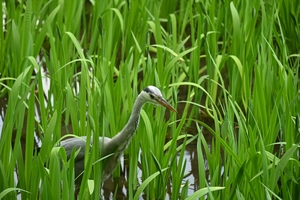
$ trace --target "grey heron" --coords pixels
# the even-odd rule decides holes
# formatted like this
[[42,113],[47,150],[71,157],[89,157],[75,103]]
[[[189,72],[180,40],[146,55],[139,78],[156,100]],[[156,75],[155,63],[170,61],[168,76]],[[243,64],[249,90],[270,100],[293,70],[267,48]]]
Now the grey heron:
[[[102,183],[109,178],[112,173],[115,169],[117,165],[120,161],[120,157],[128,146],[138,126],[140,117],[140,112],[144,104],[148,103],[148,102],[165,107],[170,110],[177,113],[177,111],[164,99],[160,90],[156,87],[152,86],[148,86],[139,94],[133,106],[132,112],[129,119],[127,123],[121,131],[116,135],[112,138],[104,137],[99,137],[99,148],[100,156],[103,157],[110,155],[112,155],[105,159],[102,176]],[[75,175],[76,177],[81,174],[84,170],[84,161],[86,142],[86,136],[82,136],[81,138],[71,138],[61,141],[61,146],[65,149],[68,156],[72,153],[73,148],[80,149],[80,150],[74,161]],[[92,144],[92,137],[91,139],[91,146]]]

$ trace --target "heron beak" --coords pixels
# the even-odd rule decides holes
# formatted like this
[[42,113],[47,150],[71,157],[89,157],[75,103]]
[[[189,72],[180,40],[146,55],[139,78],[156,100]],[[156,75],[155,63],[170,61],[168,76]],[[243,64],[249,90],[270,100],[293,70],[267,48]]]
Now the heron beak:
[[162,106],[176,113],[179,113],[171,106],[172,105],[168,103],[165,99],[161,98],[160,98],[156,100],[158,101],[158,103]]

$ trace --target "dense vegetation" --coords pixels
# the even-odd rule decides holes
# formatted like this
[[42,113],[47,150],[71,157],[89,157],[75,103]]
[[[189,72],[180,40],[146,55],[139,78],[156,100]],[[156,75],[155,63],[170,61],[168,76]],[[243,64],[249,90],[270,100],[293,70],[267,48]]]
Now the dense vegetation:
[[[126,123],[138,92],[148,85],[158,86],[172,105],[179,108],[179,114],[170,114],[162,108],[145,105],[141,114],[141,124],[126,153],[129,159],[129,173],[127,185],[128,199],[166,199],[167,186],[172,188],[168,198],[179,199],[205,197],[212,199],[297,199],[300,195],[299,185],[300,169],[300,101],[299,83],[300,51],[300,0],[245,1],[189,0],[130,0],[96,1],[32,0],[20,1],[1,1],[0,25],[3,30],[0,34],[0,94],[2,98],[8,97],[0,143],[0,199],[14,199],[19,195],[24,199],[74,199],[74,178],[73,174],[75,151],[68,162],[64,151],[56,146],[65,134],[63,130],[69,130],[68,135],[85,135],[94,137],[115,135]],[[101,194],[101,162],[97,162],[97,148],[93,148],[90,156],[86,157],[86,172],[79,190],[78,199],[97,199]],[[197,143],[197,151],[199,176],[195,183],[183,182],[184,170],[187,161],[183,159],[185,146],[192,141]],[[210,144],[202,134],[204,128],[214,136]],[[36,154],[34,139],[35,135],[40,138],[41,150]],[[194,194],[188,195],[189,184],[196,184],[199,188]],[[197,135],[186,134],[191,125],[197,127]],[[204,116],[213,120],[212,127],[204,120]],[[113,176],[117,177],[121,174],[119,167]],[[142,172],[141,178],[136,178],[139,168]],[[172,139],[166,141],[167,133]],[[139,159],[139,149],[142,155]]]

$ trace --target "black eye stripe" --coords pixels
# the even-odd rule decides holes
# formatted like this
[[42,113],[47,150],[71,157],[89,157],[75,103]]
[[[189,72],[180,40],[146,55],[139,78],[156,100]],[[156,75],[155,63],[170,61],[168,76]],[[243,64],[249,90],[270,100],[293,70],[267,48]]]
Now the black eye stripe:
[[150,93],[150,90],[147,86],[144,90],[145,92]]

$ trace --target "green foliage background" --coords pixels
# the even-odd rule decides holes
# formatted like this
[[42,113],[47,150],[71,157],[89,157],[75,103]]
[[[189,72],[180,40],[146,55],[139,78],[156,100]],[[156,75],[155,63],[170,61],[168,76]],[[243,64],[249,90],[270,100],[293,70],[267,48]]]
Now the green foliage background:
[[[165,96],[179,111],[178,115],[171,114],[165,119],[165,109],[146,105],[141,114],[141,124],[126,153],[129,157],[128,199],[137,199],[141,197],[148,199],[193,199],[206,197],[210,199],[296,199],[300,196],[299,191],[300,164],[299,159],[300,128],[299,119],[300,5],[298,0],[245,1],[213,0],[160,0],[115,0],[111,1],[55,0],[50,1],[20,1],[2,1],[0,12],[0,56],[0,96],[9,100],[3,112],[5,116],[1,131],[0,146],[0,199],[16,199],[19,194],[24,199],[74,199],[74,178],[73,174],[75,151],[68,162],[64,151],[57,145],[65,134],[63,130],[69,130],[68,135],[85,135],[93,137],[116,135],[126,122],[138,92],[148,85],[154,85],[160,88]],[[91,154],[85,158],[86,172],[79,190],[78,199],[96,199],[101,197],[101,162],[94,163],[98,160],[97,148],[93,148]],[[196,140],[199,177],[192,183],[183,181],[186,162],[184,155],[185,146]],[[35,148],[34,139],[36,133],[42,144],[39,154],[33,153]],[[202,134],[202,128],[207,129],[214,136],[210,144]],[[194,194],[188,194],[189,184],[196,184],[198,189]],[[186,133],[191,125],[198,127],[195,136]],[[142,178],[137,180],[138,163],[142,170]],[[213,126],[208,126],[207,117],[213,121]],[[167,187],[171,187],[171,194],[166,195]],[[120,174],[119,167],[114,174],[117,178]],[[171,140],[165,143],[167,132]],[[139,162],[139,151],[142,155]]]

